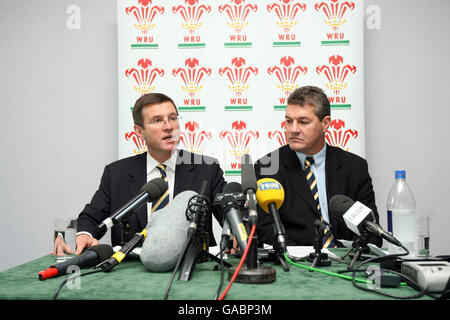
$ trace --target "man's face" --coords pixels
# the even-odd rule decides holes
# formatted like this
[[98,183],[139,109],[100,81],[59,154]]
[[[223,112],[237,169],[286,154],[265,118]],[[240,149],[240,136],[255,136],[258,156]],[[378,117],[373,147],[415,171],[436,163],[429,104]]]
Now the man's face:
[[286,132],[289,145],[292,150],[301,152],[308,155],[313,155],[319,152],[324,147],[325,141],[325,132],[327,131],[330,124],[330,116],[325,116],[321,122],[317,116],[316,117],[314,106],[310,105],[306,105],[302,106],[298,105],[287,105],[285,116],[286,120]]
[[143,126],[136,125],[134,126],[135,130],[139,137],[145,140],[149,153],[156,159],[162,162],[168,159],[173,151],[177,148],[179,141],[180,133],[176,110],[174,106],[171,102],[164,102],[145,106],[142,111],[143,121]]

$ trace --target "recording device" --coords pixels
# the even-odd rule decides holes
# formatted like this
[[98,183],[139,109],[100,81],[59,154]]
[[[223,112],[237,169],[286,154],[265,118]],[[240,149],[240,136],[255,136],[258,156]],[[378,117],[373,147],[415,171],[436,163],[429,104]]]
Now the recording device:
[[147,232],[147,236],[142,245],[140,257],[142,264],[149,270],[155,272],[164,272],[172,270],[175,266],[180,255],[182,253],[186,238],[186,231],[190,222],[186,220],[185,213],[189,200],[198,193],[188,190],[182,192],[175,196],[173,200],[166,206],[156,211],[151,214],[146,228]]
[[256,193],[258,188],[256,180],[256,176],[250,155],[246,154],[241,157],[241,181],[242,189],[246,197],[249,214],[249,222],[250,226],[256,224],[257,220],[257,206]]
[[450,263],[442,261],[404,261],[401,266],[401,273],[414,280],[424,291],[429,292],[442,292],[450,289]]
[[114,254],[114,252],[111,246],[106,244],[98,244],[100,245],[93,246],[88,249],[80,255],[66,261],[53,265],[46,269],[38,273],[39,280],[43,280],[67,274],[67,269],[71,266],[78,266],[79,268],[92,267],[109,258]]
[[168,184],[164,179],[160,178],[155,178],[148,182],[141,188],[141,192],[129,201],[119,209],[101,223],[98,227],[104,230],[111,228],[112,226],[120,223],[128,217],[133,213],[137,212],[142,206],[148,202],[153,202],[157,200],[165,193],[168,188]]
[[283,203],[284,199],[284,190],[281,184],[277,180],[270,178],[264,178],[257,181],[258,189],[256,193],[256,198],[259,205],[265,212],[272,215],[275,228],[276,240],[279,246],[284,254],[286,250],[285,231],[283,226],[279,215],[278,210]]
[[[240,209],[245,203],[245,196],[242,202],[237,199],[243,197],[242,189],[241,185],[236,182],[230,182],[224,187],[223,194],[217,195],[215,203],[219,206],[223,213],[224,219],[227,223],[232,232],[235,236],[241,251],[243,251],[246,249],[248,234],[243,222]],[[220,202],[216,200],[220,198]]]
[[342,216],[348,228],[359,236],[361,236],[365,231],[382,237],[388,241],[398,246],[402,246],[402,244],[394,237],[385,231],[375,222],[376,220],[372,210],[357,200],[356,202],[344,195],[335,195],[330,199],[329,206],[330,214],[340,217]]

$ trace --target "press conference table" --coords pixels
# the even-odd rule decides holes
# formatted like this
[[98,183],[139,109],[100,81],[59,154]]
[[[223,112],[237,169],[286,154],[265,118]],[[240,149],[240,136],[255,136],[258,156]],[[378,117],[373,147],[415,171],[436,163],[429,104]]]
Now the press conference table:
[[[226,296],[226,300],[377,300],[390,298],[356,288],[351,281],[316,272],[312,272],[289,264],[289,271],[285,272],[282,267],[271,262],[263,263],[272,266],[276,269],[276,281],[269,284],[244,284],[235,282]],[[74,290],[64,286],[57,297],[58,300],[162,300],[170,279],[172,272],[156,273],[148,271],[137,258],[127,258],[110,272],[101,272],[81,277],[78,287],[73,280]],[[42,281],[38,280],[38,272],[55,263],[53,256],[48,255],[4,271],[0,273],[0,300],[47,300],[52,298],[56,290],[63,280],[70,276],[66,275]],[[179,281],[177,274],[171,288],[168,300],[214,300],[221,276],[220,269],[215,261],[209,261],[201,263],[197,263],[191,277],[190,281]],[[408,286],[402,286],[398,288],[383,288],[382,291],[401,296],[411,296],[418,292]],[[334,261],[330,267],[319,267],[325,270],[334,272],[345,269],[346,265]],[[234,257],[226,260],[235,267],[240,261]],[[222,293],[228,283],[228,273],[225,267],[225,275]],[[343,255],[343,249],[334,249],[339,256]],[[429,296],[423,296],[419,299],[430,300]],[[80,273],[86,273],[90,269],[82,269]],[[311,262],[300,262],[305,265],[311,265]]]

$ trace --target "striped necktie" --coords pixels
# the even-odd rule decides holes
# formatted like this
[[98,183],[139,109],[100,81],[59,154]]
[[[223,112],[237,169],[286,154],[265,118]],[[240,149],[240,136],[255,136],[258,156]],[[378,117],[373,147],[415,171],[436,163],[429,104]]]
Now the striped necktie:
[[[152,207],[152,212],[153,212],[162,208],[166,206],[169,202],[169,189],[166,190],[166,191]],[[164,179],[167,183],[168,181],[166,170],[166,166],[163,164],[159,164],[155,167],[160,171],[160,176],[163,180]]]
[[[310,157],[306,157],[305,162],[305,166],[304,171],[315,202],[318,211],[320,215],[320,220],[323,221],[319,199],[319,195],[317,186],[317,182],[313,173],[311,167],[314,162],[314,158]],[[324,236],[322,239],[323,248],[331,247],[332,248],[336,247],[336,245],[333,236],[327,228],[324,232]]]

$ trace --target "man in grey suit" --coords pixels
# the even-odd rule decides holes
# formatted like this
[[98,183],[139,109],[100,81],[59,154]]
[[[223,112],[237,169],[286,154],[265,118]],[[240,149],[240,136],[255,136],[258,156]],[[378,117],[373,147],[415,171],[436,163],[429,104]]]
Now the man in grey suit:
[[[279,210],[280,218],[285,228],[287,245],[313,245],[317,236],[314,223],[317,220],[324,220],[332,225],[329,242],[323,245],[339,246],[337,239],[353,240],[355,236],[346,226],[342,218],[329,215],[328,200],[335,195],[346,195],[355,201],[359,201],[372,209],[378,223],[378,214],[375,202],[375,196],[366,160],[356,155],[338,148],[327,145],[325,139],[325,134],[329,127],[331,122],[329,101],[322,89],[311,86],[306,86],[294,90],[289,97],[285,115],[288,144],[272,152],[255,162],[255,171],[257,179],[266,178],[272,178],[276,180],[282,185],[285,192],[284,202]],[[272,216],[259,209],[257,231],[259,241],[270,244],[274,243],[274,234]],[[379,246],[382,244],[382,238],[375,236],[370,236],[369,241]]]
[[[212,203],[216,194],[221,192],[226,183],[223,177],[223,172],[216,159],[209,157],[177,149],[179,142],[179,120],[178,111],[172,99],[162,93],[149,93],[139,98],[134,105],[133,112],[134,128],[139,137],[145,141],[148,152],[119,160],[110,164],[105,167],[99,188],[80,214],[77,223],[76,254],[80,254],[85,249],[97,244],[99,239],[105,234],[105,230],[99,229],[99,224],[140,192],[141,187],[147,182],[160,176],[161,172],[157,167],[163,164],[169,187],[169,198],[172,199],[179,193],[188,189],[199,193],[203,180],[208,181],[207,195]],[[146,227],[152,204],[139,209],[136,215],[131,215],[126,222],[112,227],[111,232],[111,241],[113,246],[119,245],[128,239],[123,239],[123,227],[132,237],[136,232],[140,232]],[[212,229],[212,214],[207,219],[207,230],[210,236],[210,244],[215,245]],[[55,254],[61,254],[66,248],[64,242],[55,243]],[[222,214],[213,207],[213,213],[217,220],[222,224]]]

